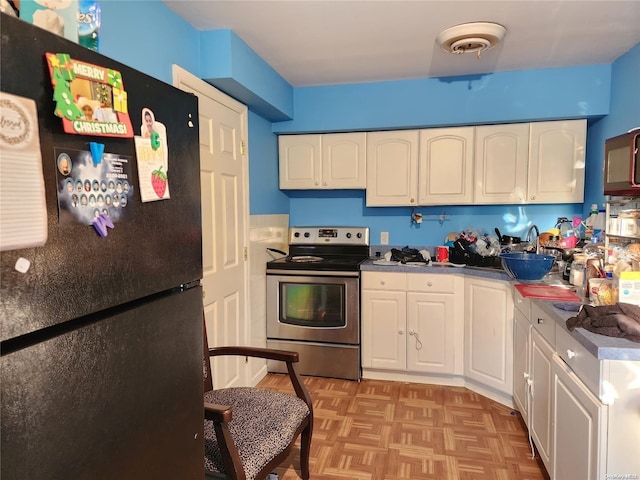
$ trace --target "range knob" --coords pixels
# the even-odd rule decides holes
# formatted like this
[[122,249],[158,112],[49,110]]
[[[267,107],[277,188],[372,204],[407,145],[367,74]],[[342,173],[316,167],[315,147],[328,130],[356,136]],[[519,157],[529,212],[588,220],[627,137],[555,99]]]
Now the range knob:
[[362,233],[357,233],[357,238],[360,238],[358,239],[362,238]]
[[310,237],[310,233],[309,232],[305,232],[304,235],[305,238],[309,238]]
[[296,238],[300,237],[300,233],[299,232],[295,232],[294,234],[294,238],[295,236]]
[[349,231],[346,235],[346,236],[349,240],[352,236],[352,235]]

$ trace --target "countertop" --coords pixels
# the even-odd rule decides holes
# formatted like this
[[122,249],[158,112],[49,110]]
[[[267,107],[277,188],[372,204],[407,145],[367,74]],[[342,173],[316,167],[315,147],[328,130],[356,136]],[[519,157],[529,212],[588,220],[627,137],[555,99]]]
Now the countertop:
[[[590,352],[600,360],[617,360],[640,361],[640,344],[623,338],[610,337],[594,333],[582,328],[577,328],[568,333]],[[427,266],[401,265],[375,265],[373,258],[361,263],[360,271],[377,271],[438,274],[455,274],[506,281],[516,284],[504,270],[479,267],[461,267],[433,264]],[[566,324],[567,319],[576,315],[576,312],[570,312],[554,307],[559,302],[535,299],[529,299],[534,302],[558,324],[567,331]],[[563,283],[558,279],[554,279],[553,284]]]

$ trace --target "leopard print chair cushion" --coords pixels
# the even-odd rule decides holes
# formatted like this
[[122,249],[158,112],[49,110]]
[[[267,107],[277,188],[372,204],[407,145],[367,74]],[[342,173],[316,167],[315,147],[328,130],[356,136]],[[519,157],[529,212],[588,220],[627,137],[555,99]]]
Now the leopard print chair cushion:
[[[309,413],[308,406],[300,399],[294,395],[258,388],[241,387],[210,391],[205,393],[203,401],[232,407],[232,419],[228,426],[246,473],[247,480],[252,480],[262,468],[290,443],[299,424]],[[205,444],[205,469],[211,471],[225,473],[212,421],[205,420],[204,432]]]

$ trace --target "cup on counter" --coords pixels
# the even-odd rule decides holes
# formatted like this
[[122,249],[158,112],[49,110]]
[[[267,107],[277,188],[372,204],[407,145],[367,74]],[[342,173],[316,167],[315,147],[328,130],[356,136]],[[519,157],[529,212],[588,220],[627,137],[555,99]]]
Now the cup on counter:
[[438,246],[437,249],[437,253],[436,257],[438,262],[442,263],[444,262],[448,262],[449,258],[449,248],[446,246]]

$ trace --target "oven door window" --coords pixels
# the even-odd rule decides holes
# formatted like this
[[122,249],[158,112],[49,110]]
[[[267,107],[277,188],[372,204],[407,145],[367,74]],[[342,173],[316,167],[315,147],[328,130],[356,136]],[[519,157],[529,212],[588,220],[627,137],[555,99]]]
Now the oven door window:
[[280,285],[280,322],[285,324],[312,327],[325,328],[344,327],[346,323],[345,304],[345,284],[287,283],[283,281]]

